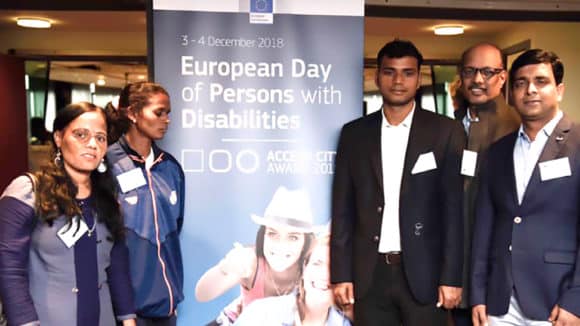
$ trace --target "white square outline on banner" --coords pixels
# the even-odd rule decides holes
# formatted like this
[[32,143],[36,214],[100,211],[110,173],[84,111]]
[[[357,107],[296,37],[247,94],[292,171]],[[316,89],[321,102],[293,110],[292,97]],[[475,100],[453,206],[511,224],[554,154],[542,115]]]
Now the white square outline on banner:
[[[189,149],[182,149],[181,156],[181,164],[183,168],[184,172],[201,172],[201,173],[205,171],[204,166],[204,150],[202,149],[195,149],[197,150]],[[200,166],[202,167],[198,169],[188,169],[185,163],[186,163],[185,158],[186,154],[190,154],[188,153],[200,153],[201,162]]]

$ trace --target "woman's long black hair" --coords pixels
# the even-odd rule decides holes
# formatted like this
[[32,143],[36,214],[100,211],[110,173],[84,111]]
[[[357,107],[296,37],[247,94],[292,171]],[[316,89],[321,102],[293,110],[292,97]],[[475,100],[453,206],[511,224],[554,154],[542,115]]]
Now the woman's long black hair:
[[[35,192],[36,196],[36,211],[41,221],[52,224],[54,220],[64,214],[70,223],[74,217],[81,215],[81,210],[77,203],[76,198],[78,190],[67,173],[62,162],[50,159],[48,164],[40,171],[35,173],[37,179]],[[95,170],[91,172],[91,198],[99,221],[103,221],[115,240],[124,239],[124,228],[117,196],[116,184],[108,168],[103,174]],[[74,120],[86,112],[100,112],[106,122],[106,116],[103,109],[88,102],[81,102],[68,105],[57,113],[53,126],[53,132],[62,131]],[[58,151],[53,139],[54,153]]]

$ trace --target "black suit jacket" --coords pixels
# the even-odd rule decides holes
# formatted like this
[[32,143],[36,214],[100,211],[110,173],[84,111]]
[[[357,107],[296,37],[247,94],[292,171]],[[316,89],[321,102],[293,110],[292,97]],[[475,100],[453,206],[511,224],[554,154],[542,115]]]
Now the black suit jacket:
[[[555,304],[576,315],[580,315],[580,147],[580,126],[575,124],[564,115],[548,139],[531,176],[521,203],[518,202],[513,159],[514,146],[516,142],[517,132],[508,135],[491,146],[482,173],[481,186],[478,198],[473,245],[471,289],[471,304],[487,304],[487,312],[492,315],[502,315],[508,312],[510,296],[515,287],[522,312],[529,318],[546,321]],[[565,158],[569,161],[571,175],[542,181],[539,163]]]
[[[460,286],[462,273],[462,194],[463,180],[460,174],[461,155],[465,144],[465,134],[460,123],[428,111],[416,108],[413,116],[405,158],[400,194],[400,230],[405,274],[415,299],[424,304],[436,302],[438,285]],[[354,282],[355,297],[359,298],[365,295],[371,285],[374,268],[376,263],[384,202],[381,156],[381,132],[382,110],[347,124],[342,129],[337,152],[332,199],[331,268],[331,279],[332,283]],[[416,174],[410,174],[420,154],[433,152],[438,168]]]

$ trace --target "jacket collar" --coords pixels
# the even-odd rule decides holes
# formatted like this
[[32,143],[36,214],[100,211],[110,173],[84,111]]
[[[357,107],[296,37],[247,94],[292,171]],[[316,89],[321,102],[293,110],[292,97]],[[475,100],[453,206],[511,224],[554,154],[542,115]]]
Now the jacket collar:
[[[119,144],[127,154],[141,158],[144,160],[145,158],[143,157],[133,149],[131,148],[124,135],[119,138],[118,142]],[[157,146],[155,142],[152,142],[152,148],[154,155],[154,160],[157,160],[162,153],[162,150]]]
[[[496,112],[502,105],[502,103],[505,103],[505,99],[503,95],[499,95],[499,96],[485,103],[476,106],[472,106],[475,110],[477,112],[477,116],[484,115],[492,114]],[[461,120],[465,117],[467,113],[468,107],[464,107],[454,111],[454,115],[456,119]]]
[[[564,113],[562,117],[550,135],[537,161],[523,196],[521,204],[522,205],[531,200],[534,202],[533,197],[537,189],[539,189],[540,179],[539,163],[556,159],[562,155],[569,136],[569,132],[573,124],[572,120]],[[511,173],[514,175],[513,185],[515,191],[515,173]],[[512,172],[513,170],[513,158],[512,161]],[[517,136],[519,132],[516,132],[516,138]],[[517,201],[517,195],[516,198],[516,203]]]

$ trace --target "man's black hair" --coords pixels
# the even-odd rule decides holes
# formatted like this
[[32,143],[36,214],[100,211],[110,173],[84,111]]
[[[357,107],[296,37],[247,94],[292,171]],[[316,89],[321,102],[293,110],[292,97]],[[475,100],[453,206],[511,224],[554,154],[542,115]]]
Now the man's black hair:
[[394,39],[394,40],[385,44],[378,53],[377,58],[377,67],[380,69],[383,57],[392,58],[400,58],[409,56],[417,59],[417,69],[419,70],[421,65],[423,61],[423,57],[420,52],[412,42],[406,40]]

